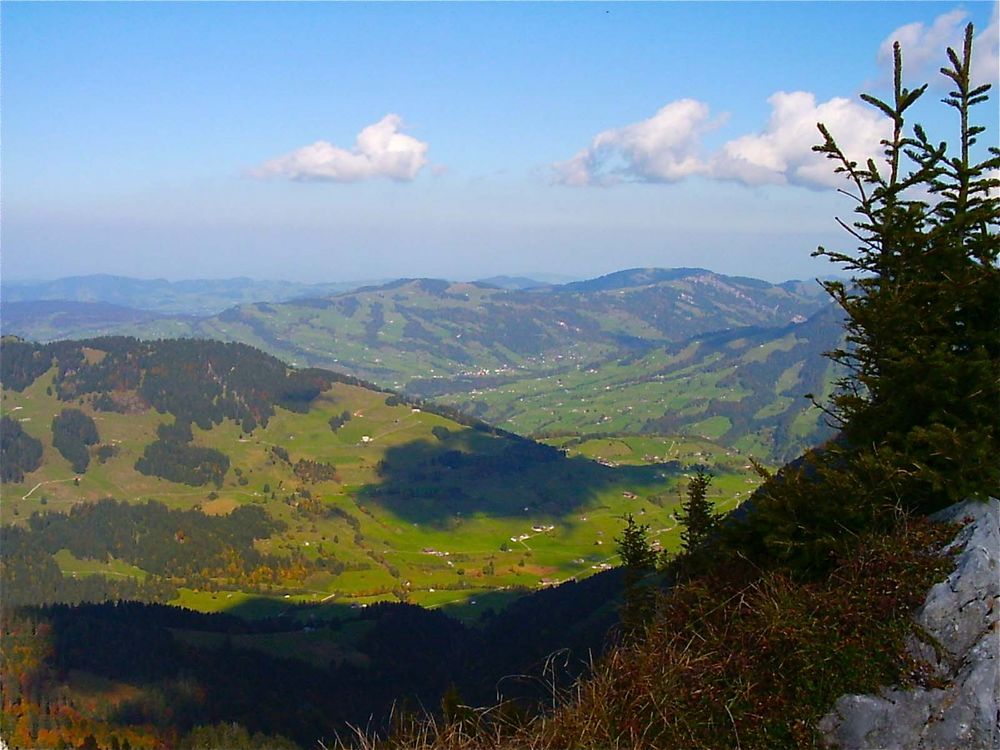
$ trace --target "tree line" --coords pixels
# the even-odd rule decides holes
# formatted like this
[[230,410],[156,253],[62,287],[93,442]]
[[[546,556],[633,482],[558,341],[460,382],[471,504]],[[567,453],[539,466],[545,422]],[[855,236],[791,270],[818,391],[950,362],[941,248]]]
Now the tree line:
[[[209,516],[198,510],[173,510],[156,501],[136,504],[107,500],[75,506],[67,513],[35,513],[28,519],[27,528],[7,526],[0,527],[0,539],[5,553],[0,561],[0,578],[5,602],[11,605],[127,599],[161,602],[176,598],[178,585],[203,590],[227,588],[256,591],[299,581],[318,568],[336,574],[346,569],[346,565],[329,552],[318,562],[296,550],[288,557],[260,553],[253,542],[283,530],[284,523],[273,520],[260,506],[242,506],[226,516]],[[137,567],[146,573],[145,579],[94,575],[77,578],[65,578],[52,556],[63,548],[77,558],[104,562],[118,560]]]

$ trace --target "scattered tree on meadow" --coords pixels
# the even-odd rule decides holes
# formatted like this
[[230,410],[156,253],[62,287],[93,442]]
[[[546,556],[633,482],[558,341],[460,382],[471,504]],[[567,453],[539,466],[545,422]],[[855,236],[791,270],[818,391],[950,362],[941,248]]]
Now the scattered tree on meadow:
[[350,411],[345,409],[340,415],[334,415],[329,418],[328,423],[332,431],[336,432],[344,425],[351,420],[352,416]]
[[71,464],[74,472],[81,473],[86,471],[90,461],[89,446],[99,443],[99,436],[96,425],[93,419],[78,409],[64,409],[52,420],[53,445]]

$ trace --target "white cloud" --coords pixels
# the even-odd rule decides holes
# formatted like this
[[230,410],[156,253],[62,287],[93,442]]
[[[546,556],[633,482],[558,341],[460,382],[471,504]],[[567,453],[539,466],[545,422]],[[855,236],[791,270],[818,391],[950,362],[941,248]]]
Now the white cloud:
[[379,121],[364,128],[358,135],[353,149],[347,150],[325,141],[319,141],[268,161],[253,171],[253,175],[259,177],[282,177],[294,180],[352,182],[379,177],[385,177],[399,181],[412,181],[427,161],[428,144],[400,132],[402,120],[397,114],[388,114]]
[[990,83],[994,85],[993,95],[995,96],[997,83],[1000,82],[1000,2],[993,4],[993,10],[990,23],[983,31],[975,36],[973,47],[972,70],[972,79],[974,83]]
[[964,27],[963,21],[967,16],[965,11],[958,9],[941,15],[928,27],[922,22],[915,22],[899,27],[887,36],[880,46],[878,57],[879,63],[886,66],[891,72],[893,64],[893,44],[898,41],[901,47],[904,65],[904,72],[925,72],[930,66],[939,67],[947,47],[959,48]]
[[[986,179],[995,180],[1000,182],[1000,169],[987,170],[983,176]],[[996,198],[1000,198],[1000,186],[994,187],[989,190],[989,196]]]
[[880,140],[890,135],[884,119],[865,105],[840,98],[817,104],[813,93],[801,92],[776,92],[768,100],[772,107],[771,117],[763,132],[744,135],[728,142],[714,154],[702,155],[700,147],[701,135],[719,126],[721,119],[709,120],[709,105],[692,99],[679,100],[666,105],[653,117],[635,124],[605,131],[594,137],[590,145],[568,160],[552,165],[556,182],[571,186],[607,185],[626,180],[650,182],[675,182],[693,176],[735,181],[750,185],[772,184],[793,184],[816,188],[843,185],[843,178],[833,174],[833,167],[828,160],[811,150],[821,139],[816,123],[825,122],[849,158],[861,161],[877,154]]
[[581,150],[570,159],[562,162],[557,162],[552,165],[553,175],[553,182],[569,186],[584,186],[594,184],[600,181],[596,178],[597,160],[589,147]]
[[[893,31],[881,44],[877,59],[891,74],[893,63],[893,44],[898,40],[901,48],[904,76],[911,81],[925,79],[945,87],[949,84],[937,71],[948,62],[944,52],[950,47],[960,54],[964,45],[964,35],[968,13],[959,9],[938,16],[929,27],[921,22],[907,24]],[[1000,27],[998,23],[998,10],[1000,3],[994,3],[991,20],[988,26],[975,35],[973,46],[972,77],[974,83],[996,83],[1000,74]]]
[[[740,182],[748,185],[790,184],[819,189],[844,186],[844,177],[833,173],[836,165],[811,149],[822,140],[816,123],[824,122],[848,158],[862,164],[871,157],[879,164],[882,153],[881,141],[891,136],[889,120],[867,104],[838,97],[819,103],[811,92],[776,92],[768,99],[773,111],[762,132],[746,134],[729,141],[715,152],[707,155],[701,152],[701,136],[721,125],[722,117],[710,121],[708,104],[690,98],[669,103],[647,120],[602,132],[571,158],[551,165],[555,182],[571,186],[610,185],[623,181],[676,182],[692,176]],[[891,71],[893,41],[901,42],[905,75],[910,82],[943,78],[936,70],[947,61],[944,50],[949,46],[960,52],[968,13],[959,9],[938,16],[929,26],[919,21],[899,27],[882,42],[877,59]],[[973,47],[972,73],[974,83],[997,83],[1000,72],[1000,2],[994,2],[990,24],[976,35]]]
[[569,160],[553,164],[554,180],[562,184],[575,186],[613,184],[621,181],[674,182],[705,171],[706,165],[699,157],[700,136],[720,125],[719,121],[710,121],[708,104],[692,99],[683,99],[669,103],[648,119],[626,126],[601,132],[593,138],[590,146],[580,151]]
[[771,183],[792,184],[815,188],[843,186],[843,176],[833,174],[834,165],[825,157],[812,151],[812,147],[822,141],[816,123],[824,123],[848,157],[863,164],[867,158],[878,156],[879,142],[890,135],[888,121],[868,106],[838,97],[819,104],[811,92],[776,92],[768,100],[773,110],[766,129],[757,134],[749,134],[727,142],[712,158],[709,175],[719,179],[729,179],[752,185]]

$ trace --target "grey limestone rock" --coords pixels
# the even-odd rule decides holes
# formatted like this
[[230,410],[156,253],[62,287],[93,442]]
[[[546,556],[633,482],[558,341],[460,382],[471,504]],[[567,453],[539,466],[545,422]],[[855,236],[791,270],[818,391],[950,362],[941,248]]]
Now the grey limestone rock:
[[955,556],[956,567],[946,580],[933,586],[914,620],[926,636],[910,641],[912,655],[928,663],[947,684],[942,688],[903,690],[886,687],[876,695],[842,695],[818,725],[827,747],[850,750],[1000,750],[1000,500],[992,499],[985,503],[970,501],[956,505],[934,516],[937,520],[966,523],[962,530],[943,552]]

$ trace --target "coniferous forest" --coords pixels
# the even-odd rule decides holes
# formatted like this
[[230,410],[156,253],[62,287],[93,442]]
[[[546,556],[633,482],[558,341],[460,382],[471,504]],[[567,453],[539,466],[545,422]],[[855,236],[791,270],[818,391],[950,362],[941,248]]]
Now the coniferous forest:
[[4,414],[0,431],[0,476],[4,482],[19,482],[23,481],[25,473],[37,469],[41,462],[42,454],[42,447],[41,442],[25,433],[20,424]]

